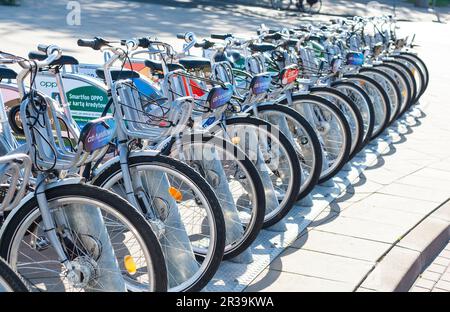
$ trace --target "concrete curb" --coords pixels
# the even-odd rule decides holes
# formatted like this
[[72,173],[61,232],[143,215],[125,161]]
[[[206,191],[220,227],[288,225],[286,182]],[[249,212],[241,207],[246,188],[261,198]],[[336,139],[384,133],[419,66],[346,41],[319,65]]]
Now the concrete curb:
[[363,281],[359,287],[358,291],[369,289],[370,290],[385,292],[405,292],[409,290],[417,278],[448,243],[450,239],[450,199],[439,206],[430,214],[423,219],[404,236],[400,238],[386,254],[378,260],[374,268]]

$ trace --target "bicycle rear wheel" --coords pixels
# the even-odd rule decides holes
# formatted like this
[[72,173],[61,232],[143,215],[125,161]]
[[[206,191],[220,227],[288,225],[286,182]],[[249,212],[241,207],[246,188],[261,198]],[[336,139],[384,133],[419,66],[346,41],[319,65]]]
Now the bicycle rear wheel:
[[310,1],[306,0],[306,3],[304,3],[304,7],[306,12],[310,14],[315,14],[319,13],[322,7],[322,0],[314,1]]

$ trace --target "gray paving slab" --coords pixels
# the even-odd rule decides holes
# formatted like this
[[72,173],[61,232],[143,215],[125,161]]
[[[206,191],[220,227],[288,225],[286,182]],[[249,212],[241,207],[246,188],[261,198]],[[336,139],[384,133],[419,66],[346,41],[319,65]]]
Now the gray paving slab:
[[385,194],[390,194],[407,198],[430,201],[437,203],[441,203],[448,198],[448,192],[446,191],[434,189],[426,189],[421,187],[401,184],[399,183],[393,183],[389,185],[384,187],[377,192]]
[[355,286],[360,280],[362,275],[363,275],[372,267],[372,263],[365,261],[317,252],[307,250],[292,248],[290,247],[283,252],[269,267],[273,270],[294,273],[323,278],[349,283]]
[[405,228],[398,226],[393,226],[378,222],[358,219],[352,218],[340,217],[329,223],[323,225],[316,230],[339,234],[382,242],[389,243],[393,243],[401,237],[405,231]]
[[360,202],[356,203],[341,213],[342,217],[346,217],[378,222],[380,223],[397,226],[400,224],[409,228],[413,226],[420,221],[422,215],[415,213],[406,212],[406,211],[395,210],[389,207],[389,204],[385,203],[381,205],[382,204],[373,204],[371,200],[371,196]]
[[434,288],[436,288],[447,291],[448,292],[450,292],[450,282],[444,281],[445,280],[441,280],[439,281],[435,284]]
[[421,274],[420,274],[419,278],[436,282],[442,277],[441,274],[429,271],[430,270],[426,270]]
[[258,277],[244,290],[248,292],[260,291],[265,292],[340,292],[347,292],[352,291],[353,287],[351,284],[316,277],[297,274],[266,269],[258,275]]
[[290,246],[292,247],[335,255],[356,259],[374,262],[384,253],[385,253],[390,246],[390,244],[378,242],[370,240],[358,238],[332,233],[315,230],[310,230],[305,233]]

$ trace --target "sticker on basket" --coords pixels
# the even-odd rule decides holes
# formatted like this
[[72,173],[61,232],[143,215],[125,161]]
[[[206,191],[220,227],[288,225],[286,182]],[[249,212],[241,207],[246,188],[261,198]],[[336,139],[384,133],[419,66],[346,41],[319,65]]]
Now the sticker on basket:
[[113,138],[115,134],[116,126],[114,119],[110,116],[93,120],[87,123],[82,130],[80,136],[80,141],[83,142],[84,150],[87,152],[91,152],[102,148],[108,144]]
[[233,93],[233,88],[231,84],[227,83],[225,87],[218,86],[211,89],[208,95],[207,102],[208,102],[211,109],[215,109],[220,107],[226,104],[231,100]]
[[350,52],[346,54],[347,65],[359,66],[363,65],[364,61],[364,57],[363,53],[359,52]]
[[299,74],[299,70],[297,66],[293,65],[283,69],[282,74],[282,84],[285,85],[292,83],[296,80]]
[[259,74],[252,78],[252,80],[250,84],[253,94],[258,95],[266,92],[269,88],[271,81],[271,77],[267,74]]

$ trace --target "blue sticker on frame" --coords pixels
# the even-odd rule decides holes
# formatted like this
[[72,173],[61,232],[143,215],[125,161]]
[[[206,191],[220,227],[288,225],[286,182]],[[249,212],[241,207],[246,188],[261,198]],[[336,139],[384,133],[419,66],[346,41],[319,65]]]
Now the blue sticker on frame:
[[111,142],[115,134],[116,124],[113,117],[109,116],[110,117],[104,117],[88,122],[83,128],[80,135],[80,139],[83,143],[84,149],[87,152],[91,152],[102,148]]
[[253,94],[258,95],[267,92],[270,86],[272,78],[269,75],[265,74],[260,74],[253,77],[250,85],[252,90]]
[[219,86],[213,87],[210,91],[208,95],[207,102],[208,102],[211,109],[216,109],[227,104],[231,99],[233,95],[233,88],[231,84],[227,83],[224,87]]

